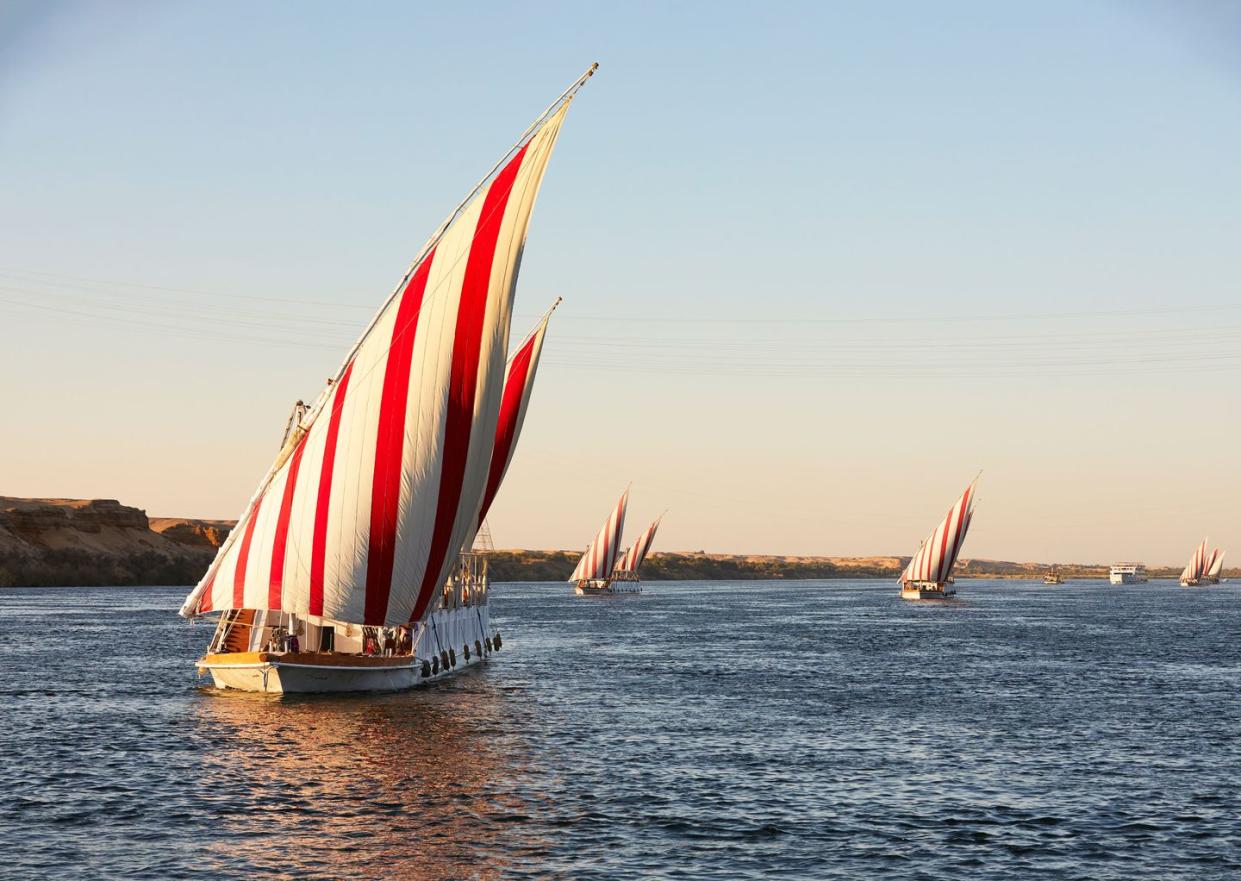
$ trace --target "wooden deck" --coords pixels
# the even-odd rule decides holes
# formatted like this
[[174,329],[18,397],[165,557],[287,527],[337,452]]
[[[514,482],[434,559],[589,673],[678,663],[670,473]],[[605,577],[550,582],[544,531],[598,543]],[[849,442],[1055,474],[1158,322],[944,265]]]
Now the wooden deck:
[[200,666],[214,665],[293,664],[311,666],[371,668],[402,667],[415,663],[415,659],[411,655],[373,656],[316,652],[289,652],[281,653],[248,651],[206,654],[199,662]]

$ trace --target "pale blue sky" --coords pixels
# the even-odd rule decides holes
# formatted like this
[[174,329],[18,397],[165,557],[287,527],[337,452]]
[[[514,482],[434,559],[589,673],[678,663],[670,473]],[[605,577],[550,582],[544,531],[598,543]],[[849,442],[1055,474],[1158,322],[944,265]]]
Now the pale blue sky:
[[967,557],[1181,562],[1206,532],[1241,554],[1236,383],[1241,373],[1241,5],[1220,3],[848,4],[359,4],[19,3],[0,13],[0,386],[8,403],[0,494],[118,497],[158,515],[236,516],[273,454],[291,401],[313,395],[430,231],[545,104],[594,59],[602,68],[573,107],[548,174],[525,254],[516,333],[561,294],[525,438],[491,521],[500,546],[581,547],[631,479],[635,522],[671,508],[658,545],[670,549],[795,553],[910,553],[978,467],[986,469]]

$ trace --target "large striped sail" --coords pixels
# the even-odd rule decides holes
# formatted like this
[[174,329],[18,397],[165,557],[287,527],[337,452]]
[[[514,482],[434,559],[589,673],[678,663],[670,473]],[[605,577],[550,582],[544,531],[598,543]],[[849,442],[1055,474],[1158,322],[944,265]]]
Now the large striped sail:
[[1205,569],[1208,539],[1204,538],[1202,542],[1196,548],[1189,562],[1183,571],[1181,577],[1181,582],[1196,582],[1203,577]]
[[435,233],[352,350],[338,374],[293,432],[203,579],[183,604],[182,615],[238,608],[275,610],[369,625],[395,625],[423,619],[444,582],[466,537],[476,526],[491,463],[501,399],[512,302],[528,224],[543,175],[570,101],[592,72],[593,67],[551,105]]
[[918,582],[943,584],[947,582],[956,563],[972,519],[976,478],[968,487],[912,559],[900,577],[901,583]]
[[626,488],[616,506],[587,549],[568,580],[572,582],[587,580],[606,580],[614,569],[623,529],[628,493]]
[[615,573],[637,573],[649,551],[662,518],[662,515],[648,527],[627,552],[622,555],[614,570]]
[[473,538],[482,524],[495,498],[512,459],[529,404],[546,331],[552,313],[561,300],[555,303],[509,361],[506,372],[491,460],[482,503],[474,529],[463,548],[468,551],[473,545]]

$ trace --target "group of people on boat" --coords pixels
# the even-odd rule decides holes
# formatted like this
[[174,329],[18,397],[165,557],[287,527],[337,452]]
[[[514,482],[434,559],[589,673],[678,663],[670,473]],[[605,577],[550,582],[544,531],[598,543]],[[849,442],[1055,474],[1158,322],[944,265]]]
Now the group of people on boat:
[[270,636],[263,647],[263,651],[277,653],[283,653],[288,652],[295,653],[300,651],[300,640],[298,632],[290,632],[285,626],[277,626],[272,628]]
[[413,647],[412,629],[406,626],[390,627],[372,627],[368,626],[363,628],[363,636],[362,655],[390,657],[396,655],[412,655]]
[[[368,656],[380,656],[387,657],[413,654],[413,631],[409,626],[377,627],[365,626],[363,630],[361,654]],[[300,628],[292,633],[286,626],[277,626],[272,628],[269,636],[262,646],[262,651],[273,653],[297,653],[301,651]]]

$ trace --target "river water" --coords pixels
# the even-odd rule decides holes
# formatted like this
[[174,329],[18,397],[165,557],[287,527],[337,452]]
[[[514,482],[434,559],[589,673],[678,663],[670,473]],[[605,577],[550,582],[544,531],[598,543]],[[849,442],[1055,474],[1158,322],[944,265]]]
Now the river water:
[[492,603],[505,648],[485,667],[420,691],[374,696],[279,698],[217,694],[197,681],[192,664],[212,631],[176,618],[182,588],[3,589],[0,600],[0,878],[183,878],[642,878],[1199,879],[1241,877],[1241,588],[961,582],[959,603],[903,604],[887,582],[649,583],[641,596],[578,599],[562,584],[498,584]]

